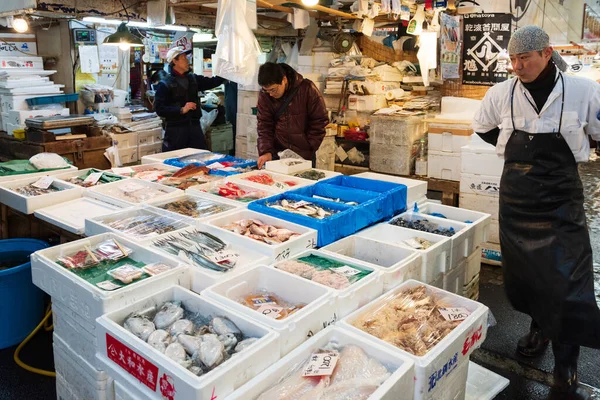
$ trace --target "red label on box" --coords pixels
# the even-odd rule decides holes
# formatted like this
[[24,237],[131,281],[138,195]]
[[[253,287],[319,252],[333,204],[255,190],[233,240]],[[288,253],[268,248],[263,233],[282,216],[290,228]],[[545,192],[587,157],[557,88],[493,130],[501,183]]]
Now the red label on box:
[[107,333],[106,336],[106,349],[108,358],[110,359],[132,375],[152,390],[156,391],[158,372],[159,368],[137,353]]
[[468,354],[467,353],[482,339],[482,327],[480,324],[480,327],[472,332],[468,332],[465,338],[465,341],[463,345],[463,349],[462,352],[463,356]]

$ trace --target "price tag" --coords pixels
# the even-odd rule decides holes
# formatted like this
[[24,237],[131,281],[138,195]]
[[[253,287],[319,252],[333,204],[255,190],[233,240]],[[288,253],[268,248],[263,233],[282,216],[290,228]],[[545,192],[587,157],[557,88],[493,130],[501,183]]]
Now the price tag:
[[361,271],[357,269],[351,267],[347,265],[344,265],[344,266],[337,268],[334,269],[334,272],[343,275],[347,277],[353,276],[359,274]]
[[285,184],[281,182],[277,182],[277,180],[274,184],[274,185],[276,188],[285,190],[288,189],[288,185]]
[[88,183],[92,185],[95,185],[103,175],[103,172],[95,172],[97,173],[92,173],[86,177],[83,183]]
[[465,308],[438,308],[443,317],[448,321],[461,321],[467,318],[471,313]]
[[339,357],[339,353],[335,351],[327,351],[329,352],[317,353],[313,353],[303,371],[303,377],[314,376],[328,376],[332,375],[338,361]]
[[117,168],[112,168],[111,171],[119,175],[127,175],[135,173],[135,171],[130,167],[122,167],[118,168],[116,167]]
[[276,303],[270,296],[266,295],[263,296],[253,297],[252,301],[255,307],[261,306],[265,304],[277,305],[276,304]]
[[33,182],[32,186],[42,189],[48,189],[54,181],[54,177],[50,176],[44,176],[34,183]]
[[125,193],[129,193],[141,190],[146,189],[146,186],[133,182],[128,182],[124,184],[119,188]]
[[289,205],[289,207],[294,208],[292,209],[297,209],[304,206],[311,205],[312,205],[312,203],[304,200],[302,200],[295,203]]
[[236,252],[232,250],[221,250],[223,251],[215,252],[212,254],[207,256],[210,260],[218,264],[219,263],[223,262],[228,261],[236,262],[239,257],[239,253]]
[[221,169],[225,167],[224,165],[218,162],[216,162],[206,166],[208,167],[206,168],[213,169]]
[[112,291],[122,287],[121,285],[115,283],[108,280],[100,282],[99,282],[95,285],[102,289],[108,291]]
[[284,308],[279,306],[275,303],[270,303],[272,304],[263,304],[256,310],[266,316],[271,318],[273,319],[277,319],[280,315]]

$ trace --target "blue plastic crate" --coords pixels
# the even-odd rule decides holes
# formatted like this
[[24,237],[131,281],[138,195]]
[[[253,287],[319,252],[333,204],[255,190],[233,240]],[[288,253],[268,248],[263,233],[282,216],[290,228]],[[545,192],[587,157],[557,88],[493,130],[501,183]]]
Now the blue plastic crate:
[[[327,245],[342,238],[355,233],[355,224],[352,222],[354,217],[353,206],[348,206],[340,203],[330,202],[294,194],[288,192],[255,201],[248,204],[248,209],[254,211],[317,230],[317,246],[319,247]],[[268,206],[266,205],[282,199],[287,199],[295,201],[308,201],[316,205],[333,210],[340,210],[337,213],[323,219],[319,219],[280,210]]]
[[37,97],[26,99],[27,104],[31,107],[32,106],[44,105],[49,104],[59,103],[74,102],[78,100],[79,93],[74,93],[72,94],[65,94],[55,95],[51,96]]
[[331,185],[375,192],[382,194],[384,199],[382,218],[388,218],[402,212],[406,211],[407,201],[407,188],[405,185],[389,182],[349,176],[338,176],[319,181],[314,185]]
[[[206,166],[210,165],[214,163],[231,162],[235,163],[235,168],[249,168],[257,166],[257,161],[237,158],[230,156],[223,156],[223,158],[211,160],[206,162],[198,163],[200,162],[195,162],[191,163],[187,162],[181,162],[180,158],[176,158],[168,159],[164,161],[165,164],[170,165],[181,168],[190,165]],[[236,174],[241,173],[236,171],[231,171],[211,170],[210,173],[216,175],[227,176]]]
[[208,165],[212,163],[222,161],[229,156],[223,155],[225,154],[206,152],[196,153],[194,154],[210,155],[216,155],[220,157],[206,162],[187,162],[181,160],[194,155],[192,154],[186,156],[167,159],[163,161],[164,164],[171,165],[177,167],[182,168],[189,165],[194,165],[203,166]]

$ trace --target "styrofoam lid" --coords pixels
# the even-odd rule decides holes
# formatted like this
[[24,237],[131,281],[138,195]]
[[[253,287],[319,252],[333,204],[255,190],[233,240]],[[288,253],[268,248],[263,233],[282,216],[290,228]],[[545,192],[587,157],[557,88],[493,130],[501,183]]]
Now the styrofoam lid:
[[501,391],[509,385],[510,381],[507,379],[471,361],[469,363],[465,400],[491,400],[497,396]]
[[[444,115],[444,119],[452,119],[471,120],[481,104],[481,100],[470,99],[468,98],[447,96],[441,98],[441,114]],[[453,115],[460,115],[462,118],[451,118]]]

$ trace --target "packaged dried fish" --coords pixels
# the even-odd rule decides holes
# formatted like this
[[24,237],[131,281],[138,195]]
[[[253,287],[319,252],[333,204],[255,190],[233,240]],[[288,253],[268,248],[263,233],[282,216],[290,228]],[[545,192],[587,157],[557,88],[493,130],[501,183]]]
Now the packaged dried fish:
[[276,203],[265,204],[269,207],[292,213],[303,215],[318,219],[323,219],[340,211],[336,210],[328,209],[318,206],[313,203],[304,200],[298,201],[282,199],[275,202]]
[[169,190],[144,185],[133,180],[128,180],[121,184],[113,187],[105,192],[106,195],[125,201],[135,203],[139,203],[151,200],[159,196],[163,196],[169,193]]
[[100,243],[94,248],[94,252],[99,260],[107,260],[116,261],[126,257],[133,252],[129,249],[121,245],[117,240],[113,239],[109,239]]
[[111,270],[107,272],[112,278],[120,281],[123,283],[128,284],[134,281],[141,278],[143,274],[142,270],[130,264],[126,264]]
[[189,226],[181,221],[176,220],[172,218],[152,213],[141,213],[122,219],[118,219],[113,221],[106,221],[105,224],[114,229],[126,234],[141,238],[149,236],[156,236],[187,227]]
[[287,301],[276,295],[265,290],[259,290],[259,291],[249,294],[239,300],[240,303],[270,318],[281,320],[286,318],[304,307],[307,304],[301,303],[292,303]]
[[315,170],[316,169],[310,169],[305,171],[304,171],[294,174],[294,176],[305,179],[313,180],[317,181],[323,179],[327,176],[324,172]]
[[221,227],[222,228],[253,239],[262,242],[272,245],[282,243],[301,235],[286,228],[281,228],[263,223],[262,221],[255,219],[243,219]]
[[172,269],[172,267],[166,264],[162,263],[155,263],[146,265],[141,269],[150,276],[154,276],[170,270]]
[[438,224],[423,218],[399,217],[389,222],[390,224],[411,229],[417,230],[450,237],[454,235],[456,232],[453,227],[447,228],[442,227]]
[[404,240],[404,244],[405,244],[412,248],[419,250],[424,250],[429,248],[434,245],[434,243],[426,239],[421,238],[417,237],[415,237],[408,239]]
[[99,185],[118,181],[124,179],[117,175],[110,174],[98,169],[92,169],[86,173],[86,174],[69,178],[67,182],[80,186],[85,187],[90,187]]
[[460,324],[460,320],[453,319],[444,314],[444,310],[454,306],[438,299],[434,292],[424,286],[418,286],[389,296],[381,302],[381,306],[375,308],[371,311],[367,311],[357,318],[352,324],[356,327],[401,349],[417,356],[423,356]]
[[100,262],[89,247],[87,246],[80,250],[64,255],[58,257],[57,260],[58,263],[69,269],[86,269],[92,267]]
[[217,214],[234,209],[236,207],[216,202],[206,199],[189,196],[184,197],[184,198],[158,206],[163,209],[193,218],[202,218]]

